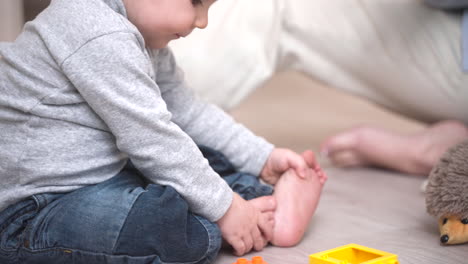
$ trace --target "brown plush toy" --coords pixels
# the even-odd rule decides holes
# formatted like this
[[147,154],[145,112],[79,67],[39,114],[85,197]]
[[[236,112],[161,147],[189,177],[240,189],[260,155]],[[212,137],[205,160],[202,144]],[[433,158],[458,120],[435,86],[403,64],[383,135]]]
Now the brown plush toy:
[[440,234],[441,234],[440,240],[442,244],[459,244],[468,242],[468,140],[457,145],[446,152],[439,162],[433,169],[430,174],[426,191],[426,204],[428,213],[438,218]]

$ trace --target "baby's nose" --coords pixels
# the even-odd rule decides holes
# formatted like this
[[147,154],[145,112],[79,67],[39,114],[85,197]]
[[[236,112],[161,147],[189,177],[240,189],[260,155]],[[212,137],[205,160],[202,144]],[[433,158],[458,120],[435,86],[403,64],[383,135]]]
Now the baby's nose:
[[449,241],[449,236],[447,235],[442,235],[440,239],[441,243],[445,244],[446,243]]

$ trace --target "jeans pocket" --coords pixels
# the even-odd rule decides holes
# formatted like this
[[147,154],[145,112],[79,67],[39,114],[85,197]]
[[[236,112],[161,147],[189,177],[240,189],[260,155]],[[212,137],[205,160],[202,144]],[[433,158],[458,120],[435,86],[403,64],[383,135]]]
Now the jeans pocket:
[[0,249],[4,251],[16,251],[25,244],[24,238],[24,234],[27,229],[29,223],[31,219],[33,219],[37,212],[38,205],[34,199],[27,199],[16,204],[12,205],[2,212],[0,214]]

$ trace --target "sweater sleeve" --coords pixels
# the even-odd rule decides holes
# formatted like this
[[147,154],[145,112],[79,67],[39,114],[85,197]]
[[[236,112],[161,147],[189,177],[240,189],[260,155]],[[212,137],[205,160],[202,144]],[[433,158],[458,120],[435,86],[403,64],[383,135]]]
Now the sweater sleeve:
[[154,79],[154,70],[141,38],[132,33],[124,32],[116,32],[93,39],[84,45],[65,60],[62,66],[63,71],[85,100],[108,127],[109,132],[115,137],[115,143],[119,150],[127,155],[146,178],[155,183],[172,186],[189,204],[192,211],[203,216],[212,221],[216,221],[224,215],[232,201],[232,191],[229,187],[210,166],[199,150],[194,141],[177,125],[172,120],[172,114],[168,111],[166,103],[163,99],[159,88]]
[[200,145],[205,145],[222,152],[233,164],[238,170],[255,175],[259,174],[272,150],[273,146],[264,139],[255,135],[244,126],[236,122],[232,117],[216,106],[202,101],[194,95],[193,91],[187,88],[182,73],[176,65],[172,52],[167,48],[159,51],[154,60],[155,66],[161,76],[157,81],[170,110],[173,115],[173,120]]

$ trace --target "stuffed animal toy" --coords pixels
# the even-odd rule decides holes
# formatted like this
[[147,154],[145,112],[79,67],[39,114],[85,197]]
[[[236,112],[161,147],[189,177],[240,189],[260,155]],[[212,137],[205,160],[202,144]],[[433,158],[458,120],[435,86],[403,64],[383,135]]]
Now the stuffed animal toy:
[[465,141],[448,150],[430,173],[426,190],[426,205],[428,213],[438,218],[440,235],[440,240],[442,244],[459,244],[468,242],[468,141]]

